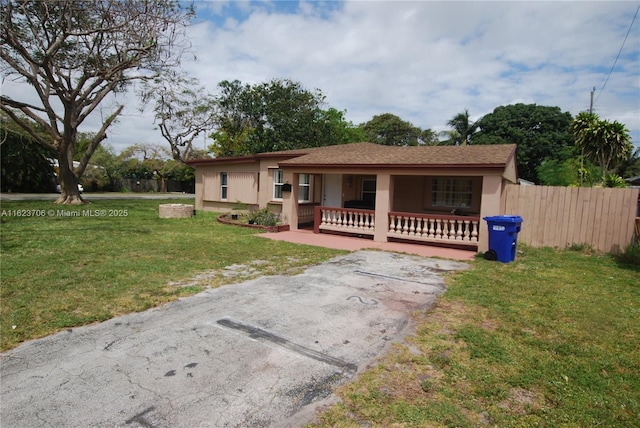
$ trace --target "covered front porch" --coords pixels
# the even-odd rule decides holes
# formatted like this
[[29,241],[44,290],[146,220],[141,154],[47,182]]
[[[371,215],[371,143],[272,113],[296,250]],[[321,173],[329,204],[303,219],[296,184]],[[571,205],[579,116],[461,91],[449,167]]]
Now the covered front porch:
[[[387,240],[415,241],[436,244],[449,244],[449,246],[477,248],[478,244],[480,221],[480,217],[413,213],[390,211],[387,218],[388,228],[386,234]],[[314,233],[334,232],[359,236],[375,237],[375,211],[358,209],[315,206],[314,211]]]
[[289,218],[292,232],[312,225],[315,234],[333,234],[360,238],[376,242],[391,242],[432,245],[442,248],[454,248],[476,252],[488,250],[488,239],[482,217],[499,214],[503,177],[498,173],[490,174],[486,171],[465,171],[465,175],[447,175],[442,171],[418,174],[401,171],[372,174],[347,171],[341,174],[313,171],[314,185],[320,187],[316,193],[318,197],[310,203],[299,203],[297,193],[300,174],[310,173],[285,171],[287,182],[292,184],[290,193],[283,195],[282,215]]

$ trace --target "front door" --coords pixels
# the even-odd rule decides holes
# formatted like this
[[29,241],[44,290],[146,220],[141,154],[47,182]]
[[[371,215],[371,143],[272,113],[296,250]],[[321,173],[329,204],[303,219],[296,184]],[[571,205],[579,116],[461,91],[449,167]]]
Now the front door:
[[342,174],[324,174],[323,179],[323,201],[322,205],[329,207],[342,207]]

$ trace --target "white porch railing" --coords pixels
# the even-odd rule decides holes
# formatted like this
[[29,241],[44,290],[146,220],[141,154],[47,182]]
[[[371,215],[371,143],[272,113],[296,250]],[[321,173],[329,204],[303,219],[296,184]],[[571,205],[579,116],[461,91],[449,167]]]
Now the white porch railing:
[[[448,243],[456,245],[477,246],[480,223],[480,217],[395,212],[389,212],[389,228],[387,232],[387,238],[437,243]],[[315,206],[314,232],[318,233],[323,230],[362,235],[374,236],[375,228],[375,211],[369,210]]]
[[325,230],[364,235],[374,235],[375,221],[375,213],[371,210],[317,206],[315,210],[314,230],[317,234],[321,230]]
[[389,230],[386,237],[423,241],[428,242],[447,242],[460,245],[477,245],[478,241],[480,218],[476,217],[447,215],[389,212]]

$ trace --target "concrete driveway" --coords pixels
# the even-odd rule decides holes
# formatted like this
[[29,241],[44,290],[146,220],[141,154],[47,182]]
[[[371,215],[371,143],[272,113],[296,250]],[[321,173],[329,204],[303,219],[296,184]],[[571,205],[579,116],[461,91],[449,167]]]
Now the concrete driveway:
[[1,427],[273,427],[300,426],[312,419],[318,405],[332,400],[334,387],[348,381],[376,360],[392,341],[400,340],[409,331],[410,311],[428,309],[444,290],[443,272],[467,268],[464,263],[374,251],[362,251],[335,258],[295,276],[264,277],[207,291],[145,312],[118,317],[103,323],[69,330],[42,339],[29,342],[1,355]]

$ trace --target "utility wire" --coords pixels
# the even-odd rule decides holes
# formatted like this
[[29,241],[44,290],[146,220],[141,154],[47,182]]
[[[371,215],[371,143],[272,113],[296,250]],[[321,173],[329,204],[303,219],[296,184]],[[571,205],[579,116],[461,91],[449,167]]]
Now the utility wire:
[[622,52],[625,43],[629,35],[638,14],[640,10],[640,1],[638,7],[633,18],[617,55],[606,79],[596,98],[596,102],[604,90],[620,56]]

